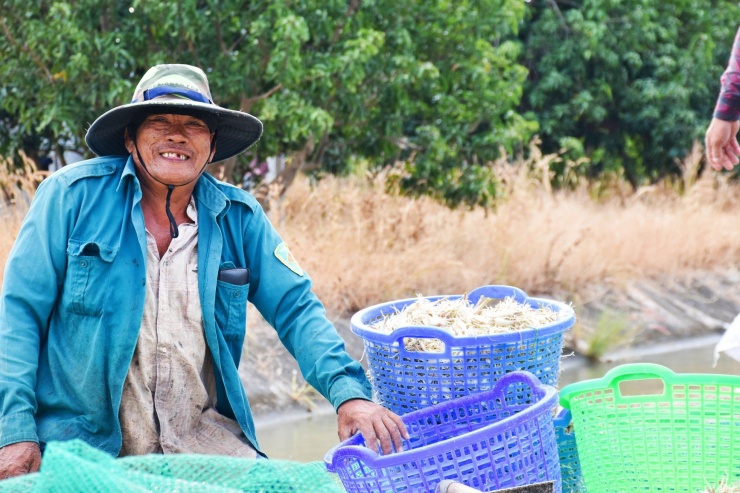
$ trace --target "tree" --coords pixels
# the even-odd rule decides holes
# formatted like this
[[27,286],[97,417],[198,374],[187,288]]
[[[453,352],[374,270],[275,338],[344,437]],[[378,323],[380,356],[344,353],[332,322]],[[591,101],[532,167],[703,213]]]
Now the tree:
[[0,51],[1,109],[17,124],[18,132],[0,135],[0,153],[8,155],[21,146],[19,135],[36,134],[47,148],[85,150],[83,138],[87,126],[106,109],[126,103],[143,72],[152,64],[173,62],[194,64],[208,72],[215,101],[222,105],[251,112],[264,121],[266,133],[250,154],[259,158],[284,153],[301,157],[292,160],[294,170],[302,166],[321,172],[346,173],[362,162],[381,167],[402,160],[407,165],[403,187],[414,193],[434,193],[451,203],[487,204],[495,194],[495,179],[485,164],[502,145],[511,147],[537,127],[515,113],[527,72],[516,63],[517,44],[509,40],[525,12],[520,0],[438,0],[407,2],[384,0],[210,0],[150,1],[94,0],[42,1],[0,0]]
[[694,139],[700,139],[709,121],[719,86],[719,77],[728,59],[734,33],[737,27],[738,9],[736,2],[716,2],[709,0],[590,0],[572,1],[539,0],[531,2],[521,36],[525,49],[523,63],[531,70],[520,111],[536,115],[545,152],[554,152],[564,145],[581,150],[591,158],[592,167],[586,171],[593,176],[604,171],[621,171],[634,186],[678,171],[676,162],[687,154]]

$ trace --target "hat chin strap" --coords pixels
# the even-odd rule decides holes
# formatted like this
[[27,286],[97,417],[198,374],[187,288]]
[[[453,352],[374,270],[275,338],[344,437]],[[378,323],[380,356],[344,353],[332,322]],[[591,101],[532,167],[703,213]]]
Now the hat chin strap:
[[[165,210],[167,216],[170,224],[170,235],[173,239],[179,237],[179,229],[176,221],[170,207],[172,193],[175,187],[179,187],[187,185],[200,177],[206,166],[211,162],[208,158],[197,175],[193,178],[184,183],[176,185],[166,183],[160,180],[153,175],[149,171],[139,151],[135,136],[132,139],[136,152],[139,161],[145,171],[152,179],[168,188],[166,199]],[[209,156],[212,155],[215,147],[216,137],[216,132],[214,132],[211,143]]]

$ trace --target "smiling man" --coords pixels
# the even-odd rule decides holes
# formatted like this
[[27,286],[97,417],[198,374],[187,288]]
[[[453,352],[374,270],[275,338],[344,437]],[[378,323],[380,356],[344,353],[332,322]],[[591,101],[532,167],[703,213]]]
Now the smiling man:
[[261,137],[262,122],[247,113],[225,109],[213,103],[205,73],[189,65],[160,65],[149,69],[136,88],[132,103],[109,110],[92,124],[86,136],[87,145],[100,157],[61,169],[41,184],[8,259],[0,299],[0,479],[38,470],[46,442],[78,438],[115,456],[155,453],[193,453],[261,457],[249,405],[237,371],[245,338],[247,301],[251,301],[277,332],[284,345],[297,360],[306,379],[333,404],[338,414],[338,429],[341,440],[361,431],[368,443],[378,443],[386,453],[400,446],[406,431],[399,417],[370,401],[370,386],[360,365],[346,354],[343,344],[311,289],[311,283],[251,195],[204,174],[205,165],[242,153]]

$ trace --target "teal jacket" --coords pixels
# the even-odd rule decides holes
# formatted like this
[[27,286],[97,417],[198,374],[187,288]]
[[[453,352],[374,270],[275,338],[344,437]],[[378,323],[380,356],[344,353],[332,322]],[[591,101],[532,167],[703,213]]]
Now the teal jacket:
[[[41,183],[8,258],[0,299],[0,447],[22,441],[45,442],[78,438],[113,455],[119,455],[122,439],[118,415],[123,386],[136,345],[144,307],[146,272],[146,240],[144,219],[140,205],[141,189],[130,157],[104,157],[81,162],[56,172]],[[216,374],[218,411],[236,420],[252,444],[259,450],[250,408],[237,371],[245,338],[247,299],[276,330],[287,350],[295,357],[306,380],[336,407],[351,398],[369,399],[372,391],[360,364],[350,358],[340,337],[325,316],[324,308],[311,290],[312,282],[300,269],[290,270],[275,254],[282,241],[251,194],[203,174],[195,188],[199,230],[198,275],[205,338],[212,355]],[[220,268],[249,268],[252,280],[243,287],[217,280]]]

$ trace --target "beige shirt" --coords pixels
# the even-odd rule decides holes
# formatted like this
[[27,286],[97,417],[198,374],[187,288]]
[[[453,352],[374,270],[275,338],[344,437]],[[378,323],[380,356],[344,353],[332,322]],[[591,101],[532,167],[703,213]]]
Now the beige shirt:
[[136,348],[124,386],[119,416],[124,438],[120,456],[154,453],[185,453],[214,454],[256,458],[257,453],[250,445],[236,421],[219,414],[216,410],[216,388],[212,359],[205,341],[198,285],[198,238],[197,213],[192,197],[186,213],[192,222],[179,225],[179,237],[173,239],[168,249],[160,260],[155,238],[147,230],[147,280],[144,313]]

